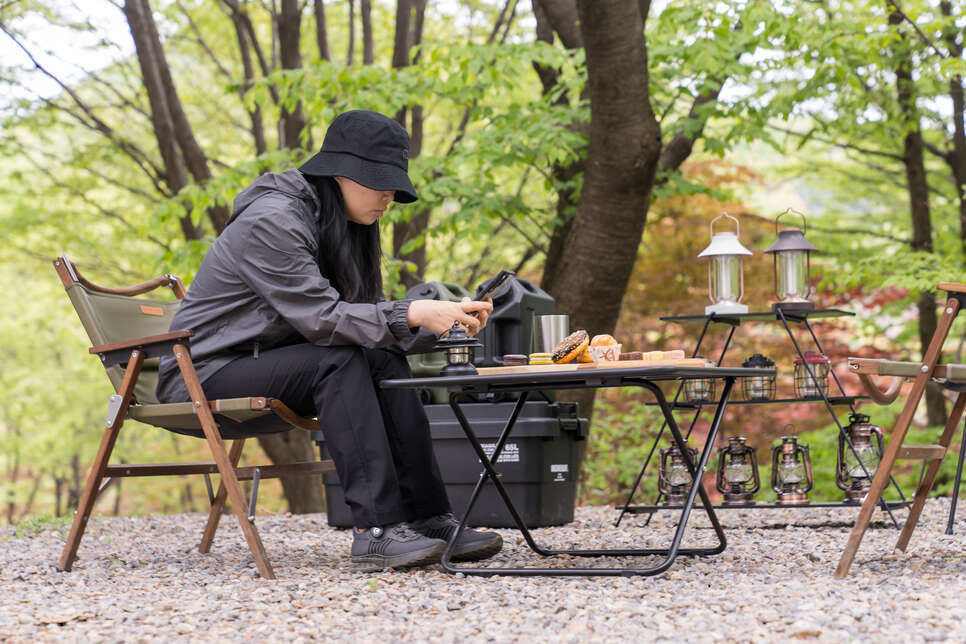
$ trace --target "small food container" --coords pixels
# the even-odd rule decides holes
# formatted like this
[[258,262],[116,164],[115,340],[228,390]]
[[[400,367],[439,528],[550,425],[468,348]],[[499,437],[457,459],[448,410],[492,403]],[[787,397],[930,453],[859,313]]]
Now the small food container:
[[622,344],[613,344],[615,345],[595,346],[588,347],[590,352],[596,362],[607,361],[619,361],[620,359]]

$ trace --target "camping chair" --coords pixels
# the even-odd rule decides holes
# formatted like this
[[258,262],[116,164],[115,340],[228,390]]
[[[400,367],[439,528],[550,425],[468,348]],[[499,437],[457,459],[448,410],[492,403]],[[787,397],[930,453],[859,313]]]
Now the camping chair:
[[[905,551],[941,465],[966,407],[966,365],[957,364],[941,365],[937,364],[941,350],[954,320],[966,300],[966,284],[940,283],[937,289],[948,293],[942,316],[921,362],[901,362],[885,360],[849,358],[848,363],[851,370],[858,375],[871,398],[880,404],[889,404],[898,397],[902,383],[907,377],[913,377],[914,381],[903,408],[896,420],[888,445],[873,478],[870,489],[863,502],[860,512],[835,572],[835,578],[842,578],[847,574],[880,496],[888,482],[893,465],[897,459],[921,459],[929,464],[919,483],[914,500],[895,549]],[[930,378],[945,388],[958,393],[944,430],[937,445],[903,445],[904,438]],[[964,454],[961,448],[953,500],[947,532],[951,532]],[[896,378],[886,391],[882,392],[871,380],[870,375],[892,376]],[[964,433],[964,448],[966,448],[966,433]]]
[[[199,548],[202,553],[209,552],[227,498],[239,523],[262,578],[275,579],[254,521],[258,484],[261,479],[335,472],[331,460],[256,467],[237,467],[246,438],[298,428],[310,431],[320,430],[318,421],[299,416],[277,399],[254,397],[208,400],[199,381],[189,353],[190,330],[169,331],[171,320],[186,291],[178,277],[165,275],[135,286],[113,289],[97,285],[84,278],[65,255],[52,262],[91,341],[90,353],[98,355],[116,392],[109,398],[105,432],[85,485],[58,568],[63,571],[70,571],[96,498],[112,478],[127,477],[204,474],[211,506]],[[213,462],[108,465],[121,426],[127,418],[184,434],[206,439]],[[173,351],[192,402],[159,404],[155,393],[159,356]],[[178,300],[165,301],[136,298],[161,286],[170,287]],[[245,501],[239,480],[253,480],[250,504]],[[209,474],[220,475],[218,494],[213,494]],[[227,453],[222,438],[234,439]]]

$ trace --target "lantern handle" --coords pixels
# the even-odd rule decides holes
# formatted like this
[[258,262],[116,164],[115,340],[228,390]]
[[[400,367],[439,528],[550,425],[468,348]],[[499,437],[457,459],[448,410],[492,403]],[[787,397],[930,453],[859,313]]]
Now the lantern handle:
[[776,236],[779,231],[779,222],[782,217],[786,215],[796,215],[802,218],[802,230],[803,235],[806,231],[806,219],[805,214],[795,209],[789,207],[783,212],[778,215],[775,220]]
[[735,232],[736,236],[740,237],[740,224],[737,219],[726,212],[722,212],[722,214],[716,217],[710,222],[709,226],[710,232],[710,236],[713,237],[714,233],[714,224],[719,218],[725,217],[732,220],[735,224]]

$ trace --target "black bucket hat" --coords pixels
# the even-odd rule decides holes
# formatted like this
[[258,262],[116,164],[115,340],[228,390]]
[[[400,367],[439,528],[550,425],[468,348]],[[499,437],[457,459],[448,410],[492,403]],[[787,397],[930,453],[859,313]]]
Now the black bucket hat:
[[373,190],[395,190],[395,202],[410,203],[419,199],[408,175],[409,134],[398,122],[380,113],[366,110],[352,110],[338,115],[329,126],[320,151],[298,168],[303,174],[315,176],[343,176]]

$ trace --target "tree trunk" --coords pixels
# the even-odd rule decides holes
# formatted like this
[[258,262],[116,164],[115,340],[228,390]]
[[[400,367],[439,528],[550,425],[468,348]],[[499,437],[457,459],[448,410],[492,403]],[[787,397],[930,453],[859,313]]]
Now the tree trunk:
[[351,67],[353,63],[355,40],[355,31],[354,27],[355,17],[354,0],[348,0],[347,4],[348,8],[348,33],[347,62],[347,66]]
[[[173,193],[177,193],[188,183],[187,172],[199,183],[205,183],[211,176],[206,157],[198,144],[178,98],[148,0],[127,0],[123,9],[134,41],[144,84],[148,94],[153,127],[166,172],[166,181]],[[208,216],[216,232],[222,231],[229,215],[226,206],[215,205],[208,209]],[[193,224],[188,214],[179,219],[185,239],[200,239],[204,233],[202,228]]]
[[[583,48],[583,42],[577,22],[576,6],[572,0],[534,0],[533,7],[536,23],[536,35],[539,40],[552,44],[556,33],[566,48],[571,49]],[[557,288],[556,280],[563,255],[564,243],[572,229],[576,205],[574,188],[563,188],[558,190],[556,207],[558,224],[551,234],[546,254],[541,282],[541,288],[549,293]],[[585,170],[585,161],[575,161],[566,167],[555,163],[551,173],[557,186],[569,186],[574,178]],[[555,70],[535,65],[545,95],[552,91],[558,82],[558,74]],[[568,99],[563,95],[558,98],[558,103],[565,103]]]
[[[254,69],[247,32],[242,17],[237,14],[232,14],[232,20],[243,66],[244,82],[239,90],[242,95],[250,88],[254,80]],[[251,131],[256,155],[263,155],[267,150],[261,106],[257,104],[249,113],[251,124]]]
[[[281,0],[281,13],[279,17],[279,44],[281,67],[285,70],[293,70],[301,68],[300,41],[300,29],[301,23],[300,0]],[[294,149],[305,147],[311,148],[311,143],[309,139],[306,146],[301,145],[300,136],[306,127],[306,120],[303,114],[301,99],[296,104],[294,110],[290,112],[283,106],[281,115],[283,139],[279,147]]]
[[[393,223],[393,254],[395,258],[414,264],[414,270],[404,268],[400,274],[400,280],[408,288],[424,281],[427,259],[425,243],[405,254],[401,251],[408,242],[424,234],[429,222],[430,210],[424,209],[412,215],[409,221],[401,221]],[[409,52],[411,48],[421,43],[423,18],[425,7],[425,0],[399,0],[397,5],[392,68],[401,68],[410,64]],[[395,116],[396,120],[407,128],[407,116],[411,116],[409,129],[411,137],[411,147],[409,156],[411,160],[417,158],[421,152],[423,124],[421,106],[415,106],[410,110],[402,109]]]
[[[579,0],[577,4],[581,37],[586,51],[591,118],[582,195],[573,219],[565,226],[566,234],[553,249],[555,265],[544,273],[546,289],[555,299],[557,312],[570,315],[570,330],[585,329],[592,334],[613,332],[617,321],[621,303],[635,260],[645,224],[650,195],[661,150],[660,126],[651,108],[648,84],[647,50],[642,17],[637,4],[610,0],[599,2]],[[594,395],[591,390],[573,396],[582,407],[581,413],[591,416]]]
[[[175,127],[169,108],[169,104],[164,95],[164,86],[159,69],[160,42],[154,42],[147,22],[153,20],[150,9],[143,0],[126,0],[123,10],[133,38],[144,85],[147,92],[151,114],[152,125],[165,170],[165,181],[172,193],[176,194],[188,183],[185,165],[178,151],[174,131]],[[184,215],[179,220],[185,240],[194,240],[203,238],[204,232],[203,227],[194,225],[189,215]]]
[[[906,45],[906,34],[898,28],[899,39],[895,50],[897,99],[904,129],[903,158],[906,174],[913,233],[912,248],[917,251],[928,252],[933,251],[930,207],[928,197],[928,189],[924,159],[924,146],[919,123],[919,116],[915,104],[916,97],[912,71],[913,63]],[[921,293],[918,304],[919,316],[919,334],[923,356],[938,325],[934,293]],[[931,385],[926,390],[927,417],[929,425],[946,425],[945,399],[938,387]],[[886,5],[890,12],[889,24],[897,27],[903,23],[903,18],[894,0],[888,0]]]
[[[315,461],[319,457],[306,431],[295,429],[284,433],[265,435],[258,438],[259,444],[273,463],[288,463]],[[314,476],[299,476],[280,479],[290,512],[297,514],[320,512],[324,510],[324,501],[321,477]]]
[[371,8],[371,0],[361,0],[361,11],[363,42],[363,65],[370,65],[374,63],[374,42],[372,29]]
[[320,60],[331,61],[327,36],[327,27],[324,6],[324,0],[314,0],[315,19],[316,29],[316,40],[319,51]]
[[587,59],[589,93],[591,104],[590,136],[582,196],[570,231],[563,243],[562,254],[552,292],[559,311],[570,315],[572,329],[582,328],[597,333],[611,332],[614,328],[645,225],[649,198],[661,150],[660,127],[650,106],[646,43],[643,33],[643,22],[637,4],[610,0],[599,2],[579,0],[577,4]]

